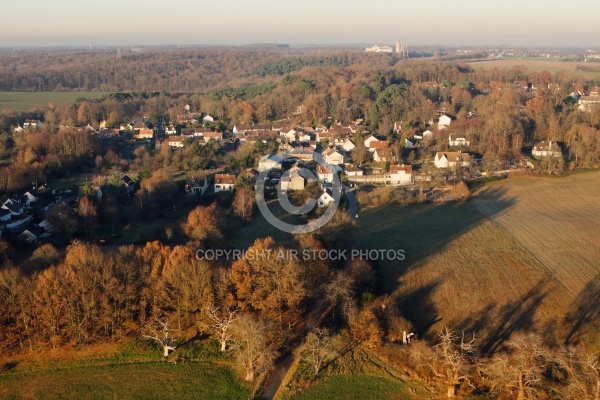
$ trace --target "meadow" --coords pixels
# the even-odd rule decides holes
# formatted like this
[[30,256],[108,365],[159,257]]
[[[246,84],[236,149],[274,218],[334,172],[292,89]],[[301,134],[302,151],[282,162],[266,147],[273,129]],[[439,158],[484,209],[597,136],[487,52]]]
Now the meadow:
[[55,105],[60,105],[68,103],[73,103],[77,99],[82,97],[91,99],[100,98],[109,92],[0,92],[0,110],[6,111],[10,110],[15,111],[27,111],[40,106],[46,106],[51,103]]
[[[572,74],[589,78],[596,78],[600,76],[600,72],[581,71],[577,70],[577,65],[585,65],[583,62],[563,61],[553,59],[537,58],[506,58],[508,59],[491,60],[472,62],[468,64],[475,69],[482,69],[486,70],[494,68],[505,69],[510,69],[516,66],[523,66],[527,67],[529,71],[540,72],[545,70],[553,74],[560,71],[568,74]],[[600,67],[599,63],[593,63],[589,66],[596,67]]]

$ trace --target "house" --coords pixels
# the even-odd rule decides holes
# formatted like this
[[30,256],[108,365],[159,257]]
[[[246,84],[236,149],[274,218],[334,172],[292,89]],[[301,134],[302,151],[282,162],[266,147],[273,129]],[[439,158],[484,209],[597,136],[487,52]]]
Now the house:
[[533,147],[532,151],[532,155],[539,157],[561,157],[562,153],[560,148],[556,142],[550,141],[543,141],[538,143]]
[[19,125],[17,125],[17,126],[13,128],[13,132],[16,133],[23,132],[25,129]]
[[232,174],[216,174],[214,182],[214,192],[216,193],[222,191],[233,191],[235,185],[236,179],[236,175]]
[[324,166],[320,164],[318,164],[316,170],[318,177],[320,182],[333,182],[334,178],[334,174],[335,172],[333,166]]
[[176,148],[181,148],[185,146],[185,144],[189,142],[189,136],[183,136],[180,135],[176,136],[171,136],[166,139],[168,146],[173,149]]
[[215,132],[210,131],[208,132],[204,132],[203,135],[205,142],[209,142],[210,140],[214,140],[219,141],[223,139],[223,132],[219,131],[215,131]]
[[42,228],[43,228],[48,236],[51,236],[54,232],[55,228],[54,227],[49,221],[45,220],[44,220],[37,225]]
[[391,149],[387,148],[380,148],[376,149],[373,153],[373,160],[377,162],[390,162],[394,160],[394,158]]
[[24,129],[37,128],[39,129],[40,128],[44,125],[43,124],[40,120],[31,120],[29,119],[24,121],[23,127]]
[[438,120],[438,129],[444,129],[450,125],[452,121],[451,117],[448,117],[450,116],[443,114]]
[[454,133],[449,135],[448,139],[449,143],[449,146],[468,146],[470,145],[470,141],[468,139],[466,134],[465,134]]
[[28,202],[31,203],[37,201],[37,197],[33,194],[31,192],[27,191],[28,192],[25,192],[23,196],[27,198]]
[[262,171],[266,171],[277,168],[280,169],[283,158],[276,154],[267,154],[260,159],[259,162],[258,170],[262,172]]
[[444,168],[454,169],[458,167],[468,167],[470,164],[470,157],[469,153],[455,152],[437,152],[434,161],[435,166],[438,168],[446,169]]
[[165,128],[165,134],[168,135],[176,135],[177,133],[176,128],[172,123]]
[[322,155],[325,160],[328,164],[334,164],[338,165],[340,164],[344,164],[346,160],[345,154],[341,151],[335,148],[335,147],[333,148],[329,148],[324,151],[323,151]]
[[407,138],[405,138],[405,141],[404,146],[406,149],[410,149],[414,147],[414,143],[410,140]]
[[[423,140],[431,138],[433,136],[433,132],[429,130],[425,130],[421,135]],[[416,138],[416,135],[415,136]]]
[[596,96],[581,96],[579,99],[578,103],[579,105],[578,110],[582,112],[590,112],[594,110],[600,109],[600,97]]
[[345,174],[349,177],[363,176],[364,175],[364,171],[361,169],[355,166],[347,166],[345,169]]
[[518,81],[514,82],[516,87],[521,90],[524,90],[529,91],[531,88],[532,90],[532,83],[527,81]]
[[133,136],[134,139],[152,139],[154,136],[154,132],[152,129],[142,128],[144,129],[139,129]]
[[210,123],[214,122],[215,118],[207,114],[208,115],[205,115],[202,119],[202,121],[206,123]]
[[8,199],[2,204],[1,208],[8,210],[12,216],[18,216],[23,214],[24,210],[24,204],[23,204],[19,201],[15,199]]
[[350,152],[354,151],[356,147],[352,140],[348,139],[346,139],[341,146],[342,149],[346,152]]
[[370,152],[374,152],[378,149],[387,149],[389,146],[389,144],[387,140],[381,140],[383,141],[376,140],[378,141],[371,141],[368,148]]
[[334,197],[333,196],[333,192],[331,188],[326,188],[317,201],[317,204],[319,208],[327,207],[330,204],[335,201]]
[[407,165],[401,164],[403,165],[392,165],[390,168],[390,174],[391,184],[396,185],[410,184],[412,181],[412,165]]
[[293,190],[300,190],[304,189],[305,185],[305,178],[300,175],[300,168],[295,164],[290,170],[284,173],[280,179],[280,188],[282,191]]
[[27,229],[26,229],[18,235],[19,239],[28,243],[35,243],[44,238],[51,236],[45,229],[38,225],[34,224]]
[[371,144],[371,143],[380,141],[374,135],[370,135],[367,139],[364,140],[364,146],[369,149]]

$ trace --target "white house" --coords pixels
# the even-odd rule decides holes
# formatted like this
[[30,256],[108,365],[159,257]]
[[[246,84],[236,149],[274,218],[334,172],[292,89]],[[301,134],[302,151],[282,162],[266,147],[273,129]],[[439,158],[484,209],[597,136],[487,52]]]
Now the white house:
[[232,174],[215,174],[214,187],[214,192],[216,193],[222,191],[233,191],[235,185],[236,179],[236,175]]
[[171,124],[165,128],[165,134],[168,135],[175,135],[177,134],[176,127],[172,124]]
[[258,170],[261,171],[267,171],[276,168],[281,168],[281,164],[283,160],[283,158],[276,154],[267,154],[260,159],[259,162]]
[[438,120],[438,129],[444,129],[450,125],[452,121],[452,119],[448,116],[444,114]]
[[538,143],[533,147],[532,152],[532,156],[545,157],[561,157],[562,153],[560,148],[555,142],[551,141],[543,141]]
[[210,122],[210,123],[214,122],[214,117],[211,116],[207,114],[208,115],[205,115],[202,119],[203,122]]
[[407,138],[405,138],[405,142],[404,144],[406,149],[410,149],[414,147],[414,143],[410,140]]
[[33,128],[40,128],[44,125],[43,124],[40,120],[29,120],[29,119],[24,122],[23,127],[24,129]]
[[345,154],[341,151],[335,148],[329,148],[324,151],[323,151],[322,155],[325,160],[328,164],[334,164],[338,165],[340,164],[344,164],[346,160]]
[[434,161],[435,166],[438,168],[447,168],[452,169],[456,168],[460,166],[464,167],[468,167],[470,164],[470,158],[469,153],[455,152],[437,152]]
[[421,135],[423,140],[424,139],[431,138],[433,136],[433,132],[429,130],[424,131]]
[[391,149],[387,148],[379,148],[374,151],[373,156],[373,160],[377,162],[389,162],[393,161],[393,157]]
[[366,148],[370,148],[371,147],[371,143],[380,141],[375,136],[371,135],[366,139],[364,141],[364,145]]
[[189,136],[169,136],[167,140],[167,143],[170,148],[181,148],[185,146],[185,145],[189,140]]
[[19,132],[23,132],[25,129],[19,125],[17,125],[14,129],[13,127],[13,132],[17,133]]
[[348,139],[347,138],[341,146],[342,149],[347,152],[351,152],[355,150],[356,147],[352,140]]
[[348,177],[364,176],[364,171],[361,169],[357,167],[353,166],[348,166],[345,168],[345,172]]
[[317,204],[319,208],[322,208],[327,206],[333,202],[334,202],[333,193],[331,188],[326,188],[319,198],[318,197],[318,202]]
[[390,168],[390,172],[391,184],[396,185],[410,184],[412,181],[412,165],[407,165],[401,164],[403,165],[392,165]]
[[23,214],[24,204],[17,200],[13,199],[7,199],[3,204],[1,208],[5,209],[9,211],[11,215],[16,216],[22,215]]
[[468,139],[466,134],[452,133],[454,134],[449,134],[448,140],[449,142],[449,146],[464,146],[466,147],[470,145],[470,141]]
[[394,124],[393,128],[393,132],[398,134],[399,133],[402,131],[402,121],[396,121]]
[[333,166],[329,166],[325,167],[318,163],[317,168],[317,174],[320,182],[333,182],[335,172]]

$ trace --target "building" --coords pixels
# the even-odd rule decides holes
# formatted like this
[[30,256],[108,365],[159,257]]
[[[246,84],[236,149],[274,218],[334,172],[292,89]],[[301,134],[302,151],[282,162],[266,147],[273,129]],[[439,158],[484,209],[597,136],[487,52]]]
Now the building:
[[600,96],[581,96],[578,101],[579,105],[578,110],[582,112],[590,112],[594,110],[600,109]]
[[444,129],[450,125],[452,121],[451,117],[448,117],[450,116],[443,114],[438,120],[438,129]]
[[334,170],[333,166],[323,166],[319,163],[317,166],[317,174],[320,182],[329,182],[329,183],[333,182],[335,170]]
[[152,139],[154,136],[154,132],[152,129],[142,128],[137,131],[133,136],[134,139]]
[[189,137],[187,136],[179,136],[175,135],[177,136],[170,136],[166,139],[167,143],[170,148],[181,148],[185,146],[185,144],[189,142]]
[[39,129],[40,128],[44,125],[43,124],[40,120],[32,120],[28,119],[23,123],[23,127],[24,129],[37,128]]
[[382,53],[393,53],[393,48],[390,46],[373,45],[372,47],[365,48],[365,52]]
[[210,123],[214,122],[215,118],[210,115],[206,114],[208,115],[205,115],[202,119],[202,121],[206,123]]
[[335,148],[329,148],[324,151],[323,151],[322,155],[325,160],[328,164],[337,164],[335,165],[343,164],[346,162],[346,158],[344,152],[339,150],[334,147]]
[[532,151],[532,155],[538,157],[562,157],[562,152],[560,148],[556,142],[550,141],[543,141],[538,143],[533,147]]
[[373,160],[376,162],[389,162],[394,161],[394,158],[391,149],[390,149],[386,147],[384,148],[380,148],[376,149],[373,153]]
[[460,146],[460,147],[464,146],[466,147],[470,145],[470,140],[468,139],[466,134],[465,134],[453,133],[455,134],[450,134],[448,138],[449,144],[449,146]]
[[260,159],[259,162],[258,170],[262,172],[263,171],[268,171],[272,169],[280,169],[283,158],[276,154],[267,154]]
[[319,208],[327,207],[327,206],[335,201],[333,197],[333,192],[331,188],[326,188],[317,201],[317,204]]
[[345,168],[345,172],[346,176],[351,177],[362,176],[364,175],[364,171],[361,169],[355,166],[348,166]]
[[216,193],[222,191],[233,191],[236,181],[236,175],[232,174],[216,174],[214,182],[214,192]]
[[399,185],[408,184],[412,183],[412,165],[407,165],[401,164],[403,165],[392,165],[390,168],[390,174],[391,184],[395,185]]
[[470,166],[470,157],[469,153],[455,152],[437,152],[434,161],[435,167],[443,169],[454,169],[460,167],[466,167]]
[[280,188],[282,191],[293,190],[300,190],[304,189],[305,185],[305,179],[299,174],[300,168],[295,164],[289,171],[283,174],[280,180]]

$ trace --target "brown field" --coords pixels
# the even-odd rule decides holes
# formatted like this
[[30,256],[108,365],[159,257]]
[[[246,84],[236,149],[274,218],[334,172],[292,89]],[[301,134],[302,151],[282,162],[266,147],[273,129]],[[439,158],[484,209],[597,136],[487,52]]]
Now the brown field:
[[[493,60],[473,62],[468,64],[475,69],[481,68],[486,70],[494,68],[505,69],[510,69],[515,66],[523,66],[527,67],[529,71],[538,72],[545,70],[553,74],[560,71],[570,74],[574,74],[590,78],[598,77],[600,73],[596,72],[581,71],[577,70],[577,65],[586,65],[580,62],[562,61],[552,59],[534,58],[510,58],[512,59]],[[600,67],[600,63],[593,63],[589,66],[596,67]]]
[[467,203],[366,210],[357,222],[364,229],[359,238],[362,247],[404,249],[408,258],[402,262],[380,262],[378,268],[384,288],[398,297],[400,308],[414,324],[416,332],[430,337],[443,326],[477,333],[482,352],[493,352],[516,330],[535,330],[551,343],[578,344],[584,337],[587,345],[600,349],[600,282],[600,173],[588,173],[560,179],[526,177],[512,179],[488,186]]

